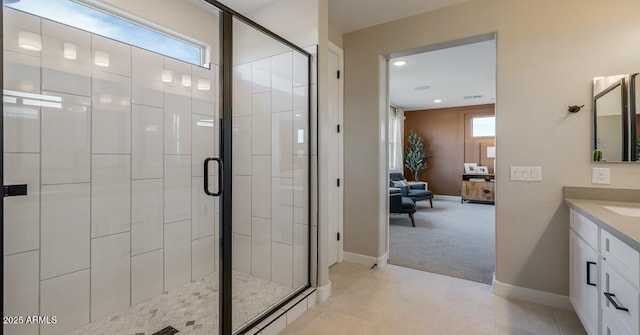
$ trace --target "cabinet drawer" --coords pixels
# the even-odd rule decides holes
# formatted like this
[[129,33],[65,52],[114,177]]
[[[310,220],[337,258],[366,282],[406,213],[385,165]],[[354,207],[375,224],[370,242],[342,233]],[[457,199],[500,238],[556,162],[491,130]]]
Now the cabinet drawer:
[[611,320],[619,331],[627,332],[630,334],[640,334],[640,315],[639,302],[640,296],[637,289],[629,284],[607,261],[602,261],[602,268],[601,279],[602,287],[601,306],[604,314],[608,314]]
[[602,229],[601,234],[601,254],[614,269],[616,269],[621,276],[629,281],[632,286],[636,289],[640,288],[640,254],[635,250],[623,242],[606,231]]
[[602,318],[602,335],[631,335],[631,334],[625,331],[620,329],[618,324],[612,321],[608,314],[609,313],[604,312]]
[[598,226],[593,222],[573,209],[570,209],[570,227],[584,240],[595,249],[598,250]]

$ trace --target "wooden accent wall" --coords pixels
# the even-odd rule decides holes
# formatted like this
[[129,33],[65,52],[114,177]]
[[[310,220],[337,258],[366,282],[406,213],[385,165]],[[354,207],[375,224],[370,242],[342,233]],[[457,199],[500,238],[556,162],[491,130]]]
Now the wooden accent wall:
[[[406,111],[404,125],[404,148],[408,145],[406,140],[410,130],[414,130],[425,139],[425,145],[432,155],[428,158],[429,168],[421,173],[420,180],[428,182],[430,190],[436,194],[461,196],[461,175],[464,171],[463,162],[473,162],[489,167],[489,172],[493,173],[494,159],[486,157],[486,146],[495,146],[495,138],[471,138],[471,117],[486,115],[495,115],[495,104],[482,105],[415,111]],[[412,173],[405,168],[404,172],[407,179],[412,180]]]

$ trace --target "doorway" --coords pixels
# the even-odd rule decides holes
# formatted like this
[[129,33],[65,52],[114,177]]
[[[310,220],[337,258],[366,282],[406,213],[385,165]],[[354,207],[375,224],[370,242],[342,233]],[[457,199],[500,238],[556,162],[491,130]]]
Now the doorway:
[[[403,173],[410,183],[421,184],[434,193],[433,208],[427,200],[415,199],[415,228],[406,214],[390,214],[389,241],[389,263],[491,284],[495,265],[495,207],[486,194],[494,195],[496,190],[485,185],[494,185],[495,133],[495,121],[491,124],[494,133],[474,133],[476,120],[495,116],[495,82],[496,56],[494,35],[487,35],[469,40],[452,42],[437,46],[393,54],[389,61],[390,102],[396,112],[390,114],[390,137],[394,132],[400,134],[389,141],[390,171]],[[429,155],[426,159],[427,168],[421,171],[419,180],[414,181],[414,173],[406,167],[402,154],[409,150],[408,134],[414,134],[421,138]],[[474,179],[483,180],[482,198],[469,200],[463,193],[466,176],[464,168],[466,162],[482,167],[483,174]]]
[[[140,1],[116,8],[103,1],[91,1],[91,6],[68,0],[21,0],[3,5],[4,92],[2,135],[3,229],[4,315],[46,316],[48,322],[3,326],[3,334],[174,333],[178,331],[226,335],[251,331],[273,312],[280,309],[310,286],[309,244],[310,90],[310,54],[216,1],[201,3],[180,1],[158,11],[143,10],[154,6],[153,1]],[[188,17],[191,21],[178,24],[166,17]]]

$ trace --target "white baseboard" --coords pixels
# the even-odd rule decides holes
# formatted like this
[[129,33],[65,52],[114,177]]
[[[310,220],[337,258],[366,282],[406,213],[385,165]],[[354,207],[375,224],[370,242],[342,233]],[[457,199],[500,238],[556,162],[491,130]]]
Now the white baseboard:
[[377,264],[378,268],[383,268],[387,265],[388,259],[388,253],[386,253],[382,256],[377,258]]
[[323,286],[317,287],[316,286],[317,301],[318,303],[322,303],[326,301],[330,298],[332,290],[332,284],[330,280],[329,280],[327,284]]
[[573,309],[568,296],[560,295],[542,291],[535,290],[527,288],[515,286],[497,281],[494,273],[493,282],[493,293],[497,295],[509,298],[526,301],[548,306],[559,309],[568,310],[573,310]]
[[343,256],[344,254],[344,261],[352,263],[359,264],[371,267],[375,264],[377,264],[377,267],[381,268],[387,265],[388,253],[376,258],[371,256],[363,255],[344,251]]

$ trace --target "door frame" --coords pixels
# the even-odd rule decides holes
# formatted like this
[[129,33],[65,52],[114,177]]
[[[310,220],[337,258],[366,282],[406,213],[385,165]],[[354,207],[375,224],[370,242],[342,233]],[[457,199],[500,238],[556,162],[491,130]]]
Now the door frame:
[[[341,130],[337,132],[338,140],[338,152],[330,151],[329,154],[329,161],[333,162],[334,160],[338,160],[338,177],[340,180],[340,186],[337,190],[338,196],[338,225],[337,230],[341,237],[338,243],[338,257],[337,262],[339,263],[344,260],[344,186],[344,131],[345,133],[344,121],[344,50],[331,41],[328,41],[328,51],[336,55],[338,62],[338,71],[340,71],[340,75],[338,79],[338,101],[337,120]],[[329,85],[332,85],[332,81],[329,81]]]

